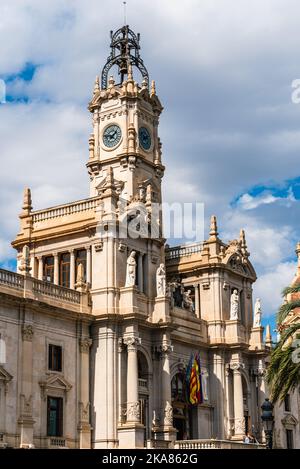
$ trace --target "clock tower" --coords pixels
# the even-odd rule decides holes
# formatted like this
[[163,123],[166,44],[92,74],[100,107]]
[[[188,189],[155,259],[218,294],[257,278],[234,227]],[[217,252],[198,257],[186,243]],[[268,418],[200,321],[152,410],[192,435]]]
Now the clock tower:
[[[156,92],[154,80],[149,88],[149,75],[140,56],[140,37],[126,26],[111,34],[111,53],[102,71],[101,80],[97,76],[94,88],[93,97],[89,105],[89,109],[93,117],[93,132],[90,137],[89,144],[89,160],[87,164],[90,177],[90,197],[98,196],[104,180],[110,172],[119,184],[119,196],[128,202],[141,197],[141,195],[151,191],[155,202],[161,203],[161,180],[164,170],[161,160],[161,145],[158,133],[159,117],[163,109]],[[120,80],[108,75],[112,68],[117,69]],[[135,80],[134,73],[140,74],[141,83]]]
[[[148,406],[141,397],[138,385],[138,358],[144,345],[150,341],[154,350],[169,344],[169,299],[166,294],[164,240],[162,232],[161,209],[161,181],[165,170],[161,160],[161,144],[158,133],[159,118],[163,108],[157,95],[154,80],[149,86],[149,75],[140,56],[140,38],[127,25],[111,34],[111,53],[102,71],[101,79],[96,78],[92,99],[88,107],[93,117],[93,131],[89,140],[89,159],[87,165],[90,181],[90,197],[96,199],[98,204],[95,250],[92,259],[92,280],[91,295],[95,320],[93,328],[93,366],[94,441],[95,448],[114,447],[117,443],[122,447],[143,447],[145,423],[142,419]],[[170,420],[171,386],[169,380],[163,387],[161,400],[156,411],[162,413],[160,424],[156,426],[156,434],[167,440],[174,438],[175,431]],[[116,373],[124,373],[119,378],[119,396],[115,387]],[[114,78],[109,73],[113,67],[119,73]],[[165,356],[165,368],[169,369],[169,357]],[[153,334],[153,325],[159,323],[159,329]],[[107,416],[104,423],[103,414],[104,410]],[[158,287],[158,277],[161,281]]]

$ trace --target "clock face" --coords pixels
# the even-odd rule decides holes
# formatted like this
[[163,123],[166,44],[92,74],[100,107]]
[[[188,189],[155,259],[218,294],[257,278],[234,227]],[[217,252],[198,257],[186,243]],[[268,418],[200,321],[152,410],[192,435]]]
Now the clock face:
[[105,146],[111,148],[115,146],[120,142],[122,134],[121,129],[118,125],[110,125],[104,130],[103,135],[103,142]]
[[143,127],[140,127],[139,132],[139,138],[140,144],[144,150],[149,150],[151,146],[151,137],[149,132],[147,128]]

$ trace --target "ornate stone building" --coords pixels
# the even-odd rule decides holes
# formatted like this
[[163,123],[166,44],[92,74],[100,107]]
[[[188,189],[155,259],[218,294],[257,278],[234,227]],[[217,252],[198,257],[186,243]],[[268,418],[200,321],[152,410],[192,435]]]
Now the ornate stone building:
[[[281,449],[300,449],[300,386],[295,391],[291,391],[287,396],[283,402],[278,402],[275,406],[274,412],[275,416],[274,437],[274,447]],[[283,323],[283,328],[297,324],[299,324],[300,318],[300,308],[294,308],[289,314]],[[298,286],[300,281],[300,243],[298,243],[296,251],[298,259],[298,267],[295,277],[292,282],[291,286]],[[287,301],[299,301],[299,293],[288,294]],[[299,338],[298,334],[293,339],[299,342]],[[298,352],[298,354],[298,361],[300,357]]]
[[[209,238],[202,243],[173,247],[166,246],[162,231],[161,200],[161,183],[164,171],[158,128],[162,107],[153,81],[149,87],[148,73],[139,54],[139,38],[126,25],[111,36],[111,54],[102,72],[101,83],[97,78],[89,108],[92,115],[93,130],[89,140],[89,157],[87,165],[90,183],[90,194],[86,199],[33,212],[30,189],[25,189],[20,231],[13,243],[18,259],[18,274],[0,269],[0,326],[1,342],[0,389],[0,443],[15,446],[90,448],[143,447],[147,445],[165,446],[182,441],[216,439],[240,442],[248,431],[261,438],[260,406],[264,398],[264,360],[267,351],[263,342],[259,308],[253,315],[252,284],[257,278],[249,257],[243,230],[238,239],[226,244],[219,239],[216,218],[212,216]],[[185,375],[191,353],[200,353],[203,403],[194,406],[187,404]],[[107,75],[112,66],[117,66],[122,77],[119,84]],[[134,79],[132,70],[139,70],[142,76],[141,84]]]

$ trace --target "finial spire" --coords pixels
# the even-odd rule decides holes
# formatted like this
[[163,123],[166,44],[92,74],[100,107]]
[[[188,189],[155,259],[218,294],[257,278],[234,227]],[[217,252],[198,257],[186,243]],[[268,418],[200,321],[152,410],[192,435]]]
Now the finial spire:
[[265,342],[266,346],[271,347],[272,347],[272,339],[270,327],[269,323],[266,327],[266,333]]
[[155,95],[156,95],[156,85],[154,79],[151,83],[151,97]]
[[132,81],[133,79],[133,75],[132,66],[129,62],[128,67],[128,81]]
[[210,232],[210,238],[214,238],[214,239],[218,236],[217,219],[215,215],[213,215],[212,217],[211,215]]
[[23,206],[22,208],[24,212],[26,212],[30,213],[32,209],[32,205],[31,192],[30,188],[25,188],[24,191],[23,202]]

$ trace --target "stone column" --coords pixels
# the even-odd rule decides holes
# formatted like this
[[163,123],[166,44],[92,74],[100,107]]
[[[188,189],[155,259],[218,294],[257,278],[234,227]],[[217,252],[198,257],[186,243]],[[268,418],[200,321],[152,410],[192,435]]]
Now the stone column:
[[75,263],[75,252],[76,251],[72,250],[70,252],[70,289],[74,289],[75,287],[75,278],[76,274]]
[[138,370],[137,347],[141,342],[139,338],[132,336],[124,339],[124,342],[127,346],[127,357],[128,355],[127,364],[127,422],[140,423],[140,406],[138,398]]
[[213,431],[217,439],[223,440],[225,436],[224,421],[225,389],[225,372],[224,353],[221,349],[217,351],[213,352],[213,368],[211,388],[212,400],[217,403],[213,413],[214,423],[214,427]]
[[59,283],[59,256],[57,252],[55,252],[54,254],[53,252],[54,260],[54,284],[58,285]]
[[266,371],[262,364],[260,363],[257,371],[258,389],[258,407],[257,412],[258,414],[257,419],[259,427],[259,430],[261,434],[263,442],[264,440],[265,442],[265,434],[263,430],[263,426],[261,420],[261,406],[266,398],[266,394],[267,392],[265,379]]
[[171,393],[171,387],[170,364],[170,360],[169,356],[173,349],[172,345],[166,341],[161,347],[162,369],[162,381],[161,379],[162,390],[163,417],[164,426],[173,426],[173,415],[171,401],[172,400]]
[[20,447],[26,448],[30,445],[33,445],[33,428],[34,424],[33,415],[33,394],[32,390],[33,368],[32,339],[33,340],[33,326],[28,324],[23,326],[22,331],[22,374],[21,383],[20,406],[20,415],[18,421],[20,428]]
[[231,374],[230,365],[226,365],[225,372],[225,378],[226,398],[226,412],[227,426],[226,431],[227,435],[227,439],[230,439],[232,435],[232,430],[231,425],[232,421],[231,408],[231,399],[232,397],[230,391],[230,376]]
[[41,256],[39,256],[37,257],[38,261],[38,278],[39,280],[43,280],[43,257]]
[[237,363],[230,366],[233,370],[234,397],[234,423],[235,433],[233,439],[242,440],[244,436],[245,432],[245,421],[244,414],[243,395],[243,391],[241,369],[243,368],[243,364]]
[[142,292],[143,292],[144,288],[143,287],[143,254],[141,253],[139,253],[138,258],[138,283],[139,291]]
[[195,284],[194,286],[195,292],[195,313],[198,318],[201,318],[200,303],[200,293],[199,284]]
[[123,405],[124,405],[122,380],[123,368],[123,342],[122,338],[119,338],[118,341],[118,421],[119,425],[124,422],[124,410]]
[[91,285],[91,246],[87,246],[86,249],[86,283],[90,285]]
[[79,340],[80,356],[80,391],[79,414],[78,430],[79,434],[79,448],[84,449],[91,449],[91,436],[90,413],[89,390],[89,351],[93,341],[89,338],[84,338]]
[[162,365],[161,372],[161,415],[160,424],[157,433],[158,439],[163,439],[169,441],[176,441],[176,431],[173,426],[173,410],[172,406],[171,385],[170,362],[170,353],[174,350],[170,342],[168,335],[164,335],[162,344],[161,349],[161,361]]

